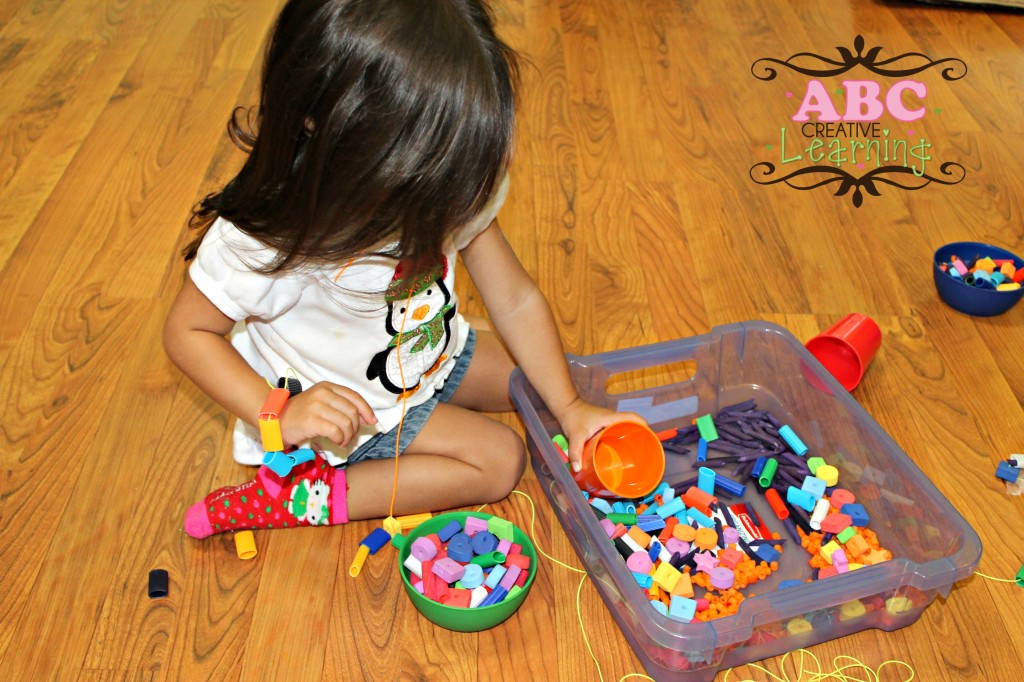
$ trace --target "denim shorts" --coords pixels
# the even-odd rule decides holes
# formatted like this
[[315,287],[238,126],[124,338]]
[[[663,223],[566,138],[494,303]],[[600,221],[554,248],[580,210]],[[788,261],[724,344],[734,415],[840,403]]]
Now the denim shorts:
[[[476,331],[470,328],[462,353],[457,357],[455,365],[441,389],[425,402],[407,410],[402,424],[400,449],[404,452],[423,428],[438,403],[447,403],[458,389],[468,370],[475,349]],[[351,453],[342,467],[365,460],[390,458],[395,456],[395,443],[398,432],[397,426],[391,430],[375,436]]]

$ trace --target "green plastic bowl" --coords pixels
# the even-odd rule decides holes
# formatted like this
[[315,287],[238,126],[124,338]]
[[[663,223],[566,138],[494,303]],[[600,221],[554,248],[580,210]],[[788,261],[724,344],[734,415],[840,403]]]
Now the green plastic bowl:
[[522,546],[522,554],[530,558],[529,576],[522,590],[513,598],[489,606],[473,608],[452,607],[432,601],[417,591],[409,581],[409,572],[403,565],[410,553],[412,543],[418,538],[441,530],[454,519],[463,525],[466,518],[471,516],[490,520],[493,515],[477,512],[451,512],[434,517],[418,526],[407,535],[398,556],[398,563],[405,589],[416,609],[433,623],[450,630],[461,632],[475,632],[491,628],[506,620],[521,606],[532,586],[537,570],[537,555],[532,540],[517,526],[513,526],[513,542]]

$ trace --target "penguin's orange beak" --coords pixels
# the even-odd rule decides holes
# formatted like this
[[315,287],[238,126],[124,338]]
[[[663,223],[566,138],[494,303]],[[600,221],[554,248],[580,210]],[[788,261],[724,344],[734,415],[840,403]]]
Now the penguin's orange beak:
[[430,308],[429,305],[421,305],[412,312],[412,318],[416,321],[422,321],[426,316],[429,312]]

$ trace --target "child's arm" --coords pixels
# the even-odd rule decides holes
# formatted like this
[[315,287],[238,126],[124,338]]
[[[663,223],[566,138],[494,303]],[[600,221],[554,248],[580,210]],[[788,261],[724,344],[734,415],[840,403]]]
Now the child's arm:
[[[225,408],[250,425],[256,425],[259,412],[270,390],[266,380],[253,370],[225,337],[234,327],[234,321],[222,313],[195,285],[191,279],[187,279],[172,305],[165,323],[163,338],[167,355],[198,387]],[[342,445],[348,442],[358,430],[360,417],[368,424],[376,421],[371,408],[359,394],[347,388],[326,382],[320,382],[289,400],[281,417],[282,434],[286,443],[297,444],[318,436],[324,436]]]
[[547,300],[525,270],[503,235],[496,220],[460,252],[464,263],[480,293],[491,320],[513,357],[561,425],[569,442],[569,457],[574,469],[578,471],[584,442],[605,426],[616,421],[645,421],[635,413],[619,413],[590,404],[580,398],[572,382],[557,327]]

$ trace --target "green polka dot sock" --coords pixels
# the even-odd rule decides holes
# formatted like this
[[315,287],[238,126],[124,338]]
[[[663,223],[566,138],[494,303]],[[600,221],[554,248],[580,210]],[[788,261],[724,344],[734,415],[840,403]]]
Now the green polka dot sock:
[[212,492],[189,508],[184,519],[185,532],[198,540],[218,533],[236,530],[259,528],[284,528],[315,525],[334,525],[348,522],[346,498],[347,488],[345,472],[329,465],[320,456],[313,460],[295,466],[287,476],[281,477],[262,465],[255,478],[239,486],[221,488]]

